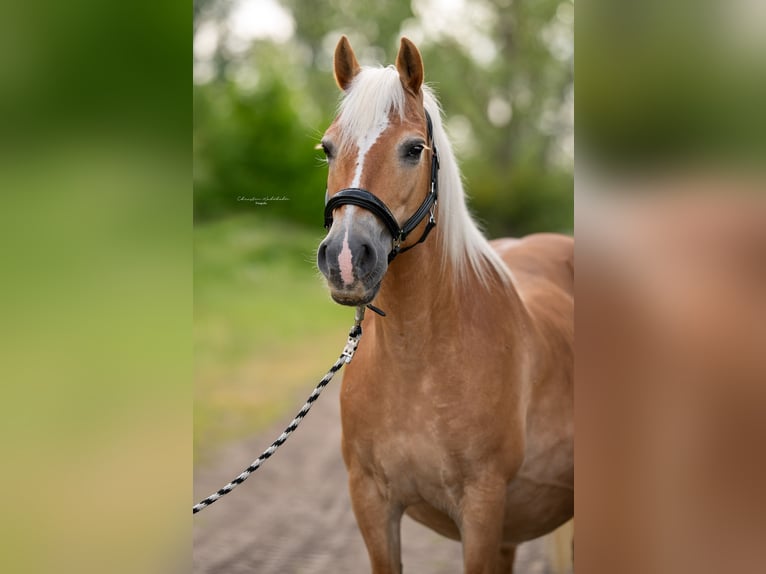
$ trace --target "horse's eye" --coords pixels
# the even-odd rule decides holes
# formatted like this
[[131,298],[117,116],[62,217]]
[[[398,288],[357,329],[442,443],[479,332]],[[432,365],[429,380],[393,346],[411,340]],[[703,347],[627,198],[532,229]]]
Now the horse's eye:
[[325,142],[321,142],[318,147],[323,151],[325,155],[328,160],[332,159],[333,155],[333,151],[331,145]]
[[421,144],[416,144],[409,147],[407,151],[407,155],[409,158],[416,159],[420,157],[425,146]]

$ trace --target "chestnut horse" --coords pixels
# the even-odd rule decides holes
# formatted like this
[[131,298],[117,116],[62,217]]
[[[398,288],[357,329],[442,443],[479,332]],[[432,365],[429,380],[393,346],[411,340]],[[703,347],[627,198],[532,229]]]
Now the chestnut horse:
[[466,208],[460,173],[441,121],[439,104],[424,82],[423,62],[416,46],[403,37],[395,68],[361,68],[345,35],[335,48],[334,75],[343,95],[338,114],[321,141],[329,163],[326,221],[330,231],[318,250],[318,265],[336,302],[359,307],[373,302],[388,316],[366,315],[363,338],[342,382],[342,452],[348,471],[351,502],[375,574],[401,572],[400,523],[403,513],[447,537],[462,541],[465,573],[510,573],[517,544],[552,531],[573,516],[573,239],[549,233],[487,242]]

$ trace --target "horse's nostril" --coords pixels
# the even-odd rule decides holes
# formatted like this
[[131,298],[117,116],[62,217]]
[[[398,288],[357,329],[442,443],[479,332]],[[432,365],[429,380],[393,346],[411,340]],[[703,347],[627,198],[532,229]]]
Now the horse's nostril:
[[321,272],[322,271],[325,272],[327,265],[327,243],[322,243],[319,247],[317,254],[317,262]]
[[366,243],[362,243],[359,248],[359,254],[358,265],[361,271],[366,274],[372,271],[376,264],[377,259],[375,253],[370,244]]

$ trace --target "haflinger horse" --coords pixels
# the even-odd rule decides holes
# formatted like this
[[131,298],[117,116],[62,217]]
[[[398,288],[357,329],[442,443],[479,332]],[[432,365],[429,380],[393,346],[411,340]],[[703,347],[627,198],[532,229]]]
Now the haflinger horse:
[[459,169],[442,124],[439,103],[425,84],[422,58],[414,43],[403,37],[395,66],[361,68],[345,35],[334,50],[334,75],[343,93],[338,114],[320,142],[329,162],[326,221],[329,231],[318,250],[318,265],[336,302],[361,308],[371,302],[386,313],[385,318],[368,312],[362,339],[341,383],[342,452],[348,471],[351,502],[375,574],[401,572],[400,524],[403,513],[447,537],[462,541],[465,573],[511,573],[516,545],[551,531],[573,517],[573,239],[549,233],[487,242],[467,210]]

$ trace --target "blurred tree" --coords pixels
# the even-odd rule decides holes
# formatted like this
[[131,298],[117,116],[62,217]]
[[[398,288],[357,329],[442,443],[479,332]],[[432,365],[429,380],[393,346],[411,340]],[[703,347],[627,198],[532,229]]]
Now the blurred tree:
[[[195,219],[200,220],[256,209],[268,209],[270,213],[315,225],[320,224],[326,175],[312,147],[311,138],[300,120],[289,89],[284,80],[276,71],[261,67],[257,90],[246,90],[235,82],[222,81],[195,88],[194,101],[195,126],[194,135],[194,201]],[[263,206],[264,198],[286,198],[269,201]],[[266,51],[274,47],[265,46]]]

